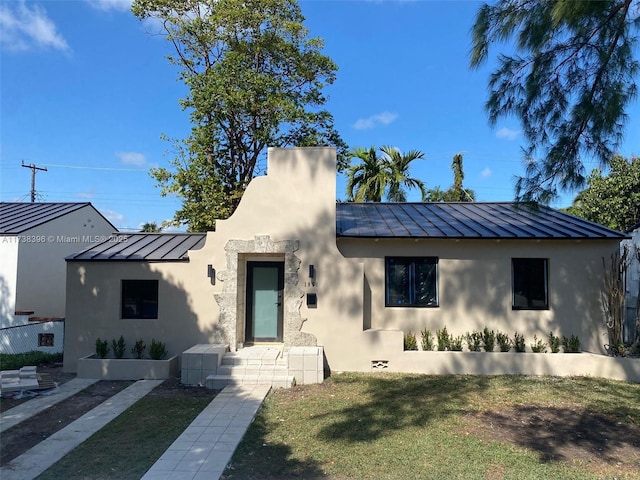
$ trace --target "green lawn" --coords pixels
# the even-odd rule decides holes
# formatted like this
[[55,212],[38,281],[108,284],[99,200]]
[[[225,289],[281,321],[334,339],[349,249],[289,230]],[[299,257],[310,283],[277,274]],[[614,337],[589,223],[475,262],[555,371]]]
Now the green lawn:
[[566,379],[509,376],[493,377],[451,376],[440,377],[388,374],[336,374],[324,384],[272,391],[236,452],[225,474],[225,479],[278,479],[282,478],[329,479],[396,479],[400,478],[451,479],[635,479],[640,478],[640,385],[606,380],[581,378]]
[[[364,479],[609,479],[632,480],[640,477],[640,385],[590,378],[433,376],[389,374],[342,374],[333,376],[323,384],[272,390],[235,454],[224,476],[226,480],[325,479],[331,480]],[[185,397],[184,392],[179,397],[163,396],[144,398],[40,476],[38,480],[77,479],[138,479],[146,471],[211,399],[204,397]]]
[[146,472],[212,399],[213,395],[206,397],[201,395],[190,398],[182,396],[173,398],[167,397],[155,397],[151,394],[144,397],[39,476],[37,480],[138,480]]

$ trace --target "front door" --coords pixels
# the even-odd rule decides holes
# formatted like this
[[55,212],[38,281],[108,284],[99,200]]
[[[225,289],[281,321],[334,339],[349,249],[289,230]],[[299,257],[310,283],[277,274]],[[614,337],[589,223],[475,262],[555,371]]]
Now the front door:
[[247,262],[247,292],[245,341],[250,342],[282,342],[283,308],[284,264],[280,262]]

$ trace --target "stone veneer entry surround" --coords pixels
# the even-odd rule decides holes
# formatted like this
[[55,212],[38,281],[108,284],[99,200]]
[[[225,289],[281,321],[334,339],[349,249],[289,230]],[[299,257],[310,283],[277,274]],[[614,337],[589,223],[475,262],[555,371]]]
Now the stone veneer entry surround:
[[220,308],[220,326],[231,351],[235,351],[238,344],[244,343],[245,313],[245,282],[246,262],[248,258],[253,259],[284,261],[284,282],[283,339],[285,349],[295,346],[317,346],[317,340],[315,335],[301,331],[304,320],[299,313],[303,300],[304,292],[298,285],[301,260],[294,254],[299,248],[299,240],[272,241],[269,235],[256,235],[253,240],[229,240],[225,246],[226,258],[226,270],[217,273],[217,279],[223,282],[222,293],[213,295]]

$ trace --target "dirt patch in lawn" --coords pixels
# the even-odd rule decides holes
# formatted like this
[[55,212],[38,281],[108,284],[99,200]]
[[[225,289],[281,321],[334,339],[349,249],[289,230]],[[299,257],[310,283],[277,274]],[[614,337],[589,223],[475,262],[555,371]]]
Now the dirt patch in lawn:
[[640,471],[640,418],[616,418],[582,409],[559,408],[540,406],[522,406],[474,414],[475,419],[473,433],[488,441],[504,441],[520,446],[537,453],[542,462],[561,461],[588,464],[595,473],[606,471],[608,467],[615,466],[620,473],[631,473]]
[[[133,383],[132,381],[100,381],[83,390],[75,395],[68,398],[3,432],[0,436],[0,465],[4,465],[80,417],[90,410]],[[211,396],[211,390],[195,387],[186,387],[180,384],[179,378],[172,378],[165,381],[149,393],[149,396],[174,398],[200,396]],[[52,366],[48,367],[38,367],[38,372],[45,371],[50,374],[52,379],[60,384],[75,377],[75,374],[66,374],[61,371],[61,366]],[[0,399],[3,412],[19,404],[32,400],[28,398],[18,399]]]

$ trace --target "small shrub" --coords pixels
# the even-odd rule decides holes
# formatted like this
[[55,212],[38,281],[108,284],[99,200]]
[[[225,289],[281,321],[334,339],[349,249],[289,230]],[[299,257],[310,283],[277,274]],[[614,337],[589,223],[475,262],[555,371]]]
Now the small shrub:
[[142,339],[140,339],[136,341],[134,346],[131,350],[131,353],[135,359],[141,359],[143,358],[146,347]]
[[524,336],[515,332],[513,342],[513,344],[515,352],[517,352],[521,353],[526,351],[526,348]]
[[549,347],[551,348],[551,352],[554,353],[558,353],[560,349],[560,339],[559,337],[554,335],[552,331],[549,334]]
[[482,332],[474,331],[466,334],[466,338],[467,344],[469,351],[474,352],[480,351],[480,347],[482,342]]
[[115,358],[120,359],[122,359],[124,355],[125,349],[125,341],[122,335],[121,335],[118,341],[114,339],[112,341],[112,348]]
[[107,339],[103,341],[98,338],[95,343],[96,351],[96,355],[100,357],[101,358],[105,358],[109,351],[109,347]]
[[580,342],[578,336],[573,335],[569,338],[563,336],[562,342],[565,353],[576,353],[580,352]]
[[418,350],[417,342],[415,334],[411,332],[410,332],[404,335],[404,350]]
[[533,353],[546,353],[547,351],[547,344],[545,341],[544,343],[542,339],[537,339],[536,335],[533,337],[534,343],[530,344]]
[[425,329],[421,331],[421,342],[422,350],[425,351],[432,351],[434,346],[434,339],[433,335],[430,330]]
[[494,331],[487,328],[489,327],[485,327],[482,334],[484,351],[489,352],[493,352],[495,345],[496,335]]
[[512,347],[512,343],[508,335],[504,333],[500,332],[499,331],[496,335],[496,339],[499,347],[500,352],[509,352]]
[[437,338],[437,344],[438,342],[437,351],[445,351],[450,349],[450,336],[445,325],[442,329],[437,330],[436,334]]
[[450,350],[453,351],[462,351],[463,349],[463,345],[464,337],[460,335],[454,338],[452,334],[450,337]]
[[150,347],[149,354],[150,358],[154,360],[159,360],[164,359],[167,355],[166,347],[164,342],[156,341],[152,339]]
[[616,346],[612,348],[609,349],[609,353],[614,356],[620,356],[624,357],[627,356],[627,352],[628,350],[627,346],[623,343],[621,343]]

